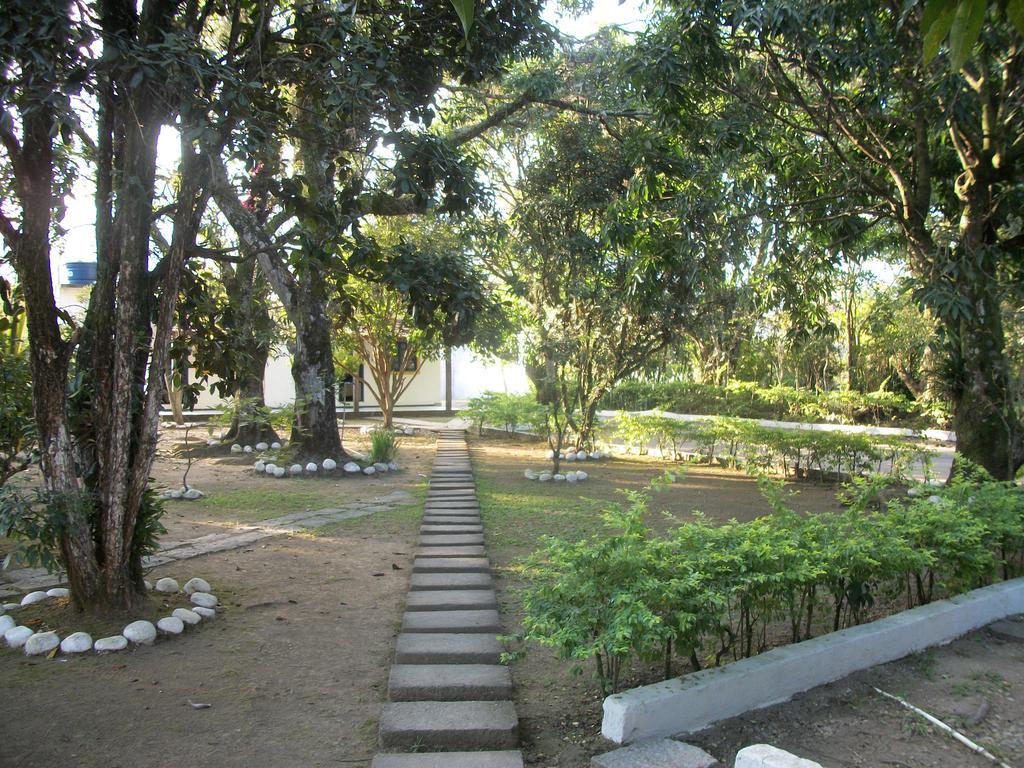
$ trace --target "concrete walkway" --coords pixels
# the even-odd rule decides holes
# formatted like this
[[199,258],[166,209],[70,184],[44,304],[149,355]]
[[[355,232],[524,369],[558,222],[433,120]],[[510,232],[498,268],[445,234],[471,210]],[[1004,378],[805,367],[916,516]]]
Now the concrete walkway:
[[523,762],[518,746],[518,719],[512,699],[512,683],[508,667],[498,664],[502,648],[496,636],[501,630],[489,560],[486,556],[479,507],[464,433],[458,429],[440,433],[406,605],[389,681],[388,698],[380,719],[380,743],[383,751],[373,759],[372,768],[522,768]]
[[[271,537],[314,529],[344,520],[365,516],[411,502],[414,498],[405,490],[396,490],[383,496],[367,500],[351,502],[337,507],[299,512],[260,521],[256,523],[232,526],[223,531],[181,541],[161,540],[159,552],[143,559],[143,566],[147,570],[157,566],[207,554],[237,549]],[[64,584],[63,575],[54,575],[41,568],[20,568],[7,571],[0,571],[0,599],[18,597],[28,592],[47,589]]]

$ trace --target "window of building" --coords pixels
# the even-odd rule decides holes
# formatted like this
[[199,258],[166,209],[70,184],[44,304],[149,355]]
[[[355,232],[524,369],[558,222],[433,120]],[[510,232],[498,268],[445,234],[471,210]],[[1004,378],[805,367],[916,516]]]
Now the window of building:
[[[415,372],[418,367],[418,361],[416,355],[409,355],[406,357],[408,346],[408,342],[403,340],[398,342],[396,346],[396,352],[392,360],[391,369],[395,372],[403,371],[408,372]],[[405,358],[405,364],[403,369],[402,362]]]

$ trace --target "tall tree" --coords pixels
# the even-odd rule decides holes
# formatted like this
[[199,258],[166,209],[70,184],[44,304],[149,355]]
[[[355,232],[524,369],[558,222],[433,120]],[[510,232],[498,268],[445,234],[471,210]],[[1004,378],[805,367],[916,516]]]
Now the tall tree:
[[723,102],[719,140],[760,154],[767,168],[762,195],[772,221],[831,229],[841,245],[844,226],[885,225],[901,235],[908,267],[916,282],[918,298],[940,321],[945,384],[952,401],[959,452],[986,467],[997,478],[1011,478],[1024,459],[1021,407],[1013,396],[1004,329],[1005,304],[1016,289],[1008,273],[1020,261],[1024,238],[1013,217],[1020,207],[1024,175],[1024,40],[1019,32],[984,4],[964,2],[965,7],[981,6],[983,21],[976,44],[950,65],[945,50],[925,64],[922,4],[835,1],[786,3],[727,0],[723,2],[668,2],[639,48],[644,89],[666,125],[685,126],[696,108],[693,94],[715,92]]

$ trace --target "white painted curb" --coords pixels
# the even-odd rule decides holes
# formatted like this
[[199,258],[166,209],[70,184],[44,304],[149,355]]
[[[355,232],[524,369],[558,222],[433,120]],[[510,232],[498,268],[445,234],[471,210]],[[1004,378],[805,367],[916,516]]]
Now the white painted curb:
[[934,645],[947,643],[973,630],[1010,615],[1024,612],[1024,578],[1018,578],[903,612],[887,618],[776,649],[718,668],[700,671],[681,678],[634,689],[605,698],[602,734],[614,743],[623,744],[646,738],[692,733],[718,721],[787,700],[795,694]]

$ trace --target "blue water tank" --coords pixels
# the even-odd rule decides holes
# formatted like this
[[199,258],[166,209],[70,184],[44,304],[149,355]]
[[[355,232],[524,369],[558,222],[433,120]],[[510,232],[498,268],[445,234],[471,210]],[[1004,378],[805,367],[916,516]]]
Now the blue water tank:
[[73,286],[87,286],[96,283],[96,262],[90,261],[75,261],[66,263],[67,275],[67,280],[66,285]]

